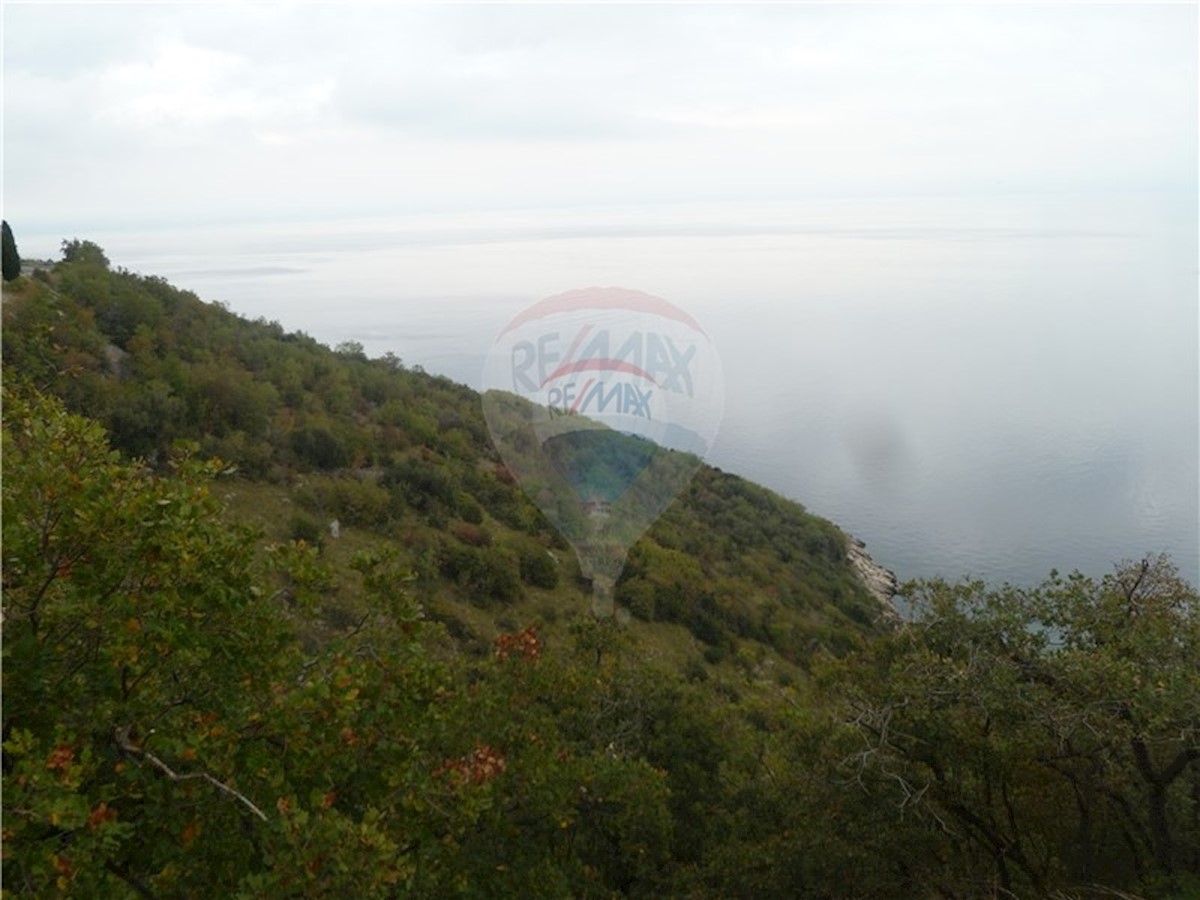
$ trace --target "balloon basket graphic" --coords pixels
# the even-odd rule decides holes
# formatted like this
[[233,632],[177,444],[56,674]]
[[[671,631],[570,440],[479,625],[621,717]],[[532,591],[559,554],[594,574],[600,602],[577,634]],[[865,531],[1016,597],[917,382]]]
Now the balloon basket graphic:
[[554,296],[529,307],[500,332],[485,361],[482,405],[493,443],[519,486],[575,549],[583,577],[591,582],[595,616],[629,618],[615,603],[616,586],[630,548],[688,483],[714,439],[723,404],[720,365],[710,339],[693,318],[665,301],[641,292],[612,288],[595,288]]
[[615,588],[615,582],[605,578],[593,577],[592,609],[593,615],[597,618],[605,618],[617,616],[624,612],[624,618],[628,619],[628,612],[616,606],[614,598]]

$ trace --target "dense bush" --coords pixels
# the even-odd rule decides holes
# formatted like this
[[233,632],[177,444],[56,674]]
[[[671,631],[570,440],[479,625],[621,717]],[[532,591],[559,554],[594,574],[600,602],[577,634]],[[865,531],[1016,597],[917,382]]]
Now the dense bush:
[[520,577],[525,583],[535,587],[550,589],[557,587],[559,580],[558,566],[549,551],[537,545],[524,547],[519,556]]
[[382,485],[402,497],[407,506],[422,512],[439,511],[443,512],[456,508],[456,486],[453,478],[443,467],[414,458],[406,457],[388,466],[381,481]]
[[314,546],[322,545],[325,530],[320,522],[312,516],[301,513],[294,513],[289,521],[289,536],[292,540],[303,541]]
[[315,427],[307,427],[295,430],[290,437],[291,449],[300,462],[321,470],[333,470],[345,467],[349,461],[349,456],[342,442],[325,428]]
[[475,604],[486,608],[498,604],[506,604],[517,600],[521,594],[519,570],[517,559],[510,551],[500,547],[475,547],[457,542],[444,544],[439,554],[439,569],[443,576],[458,584],[464,598]]
[[344,524],[368,527],[379,527],[389,522],[392,516],[391,502],[387,491],[368,477],[361,478],[352,476],[330,477],[311,476],[293,491],[297,502],[326,520],[336,518]]
[[486,528],[466,522],[457,522],[450,525],[450,532],[459,540],[468,545],[478,547],[489,546],[492,542],[492,535]]

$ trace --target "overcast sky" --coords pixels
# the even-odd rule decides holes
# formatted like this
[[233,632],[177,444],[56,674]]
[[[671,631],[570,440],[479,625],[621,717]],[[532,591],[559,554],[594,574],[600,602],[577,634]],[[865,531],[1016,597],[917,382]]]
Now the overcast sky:
[[24,5],[4,3],[4,215],[18,229],[164,226],[394,215],[413,212],[798,199],[821,197],[1012,191],[1195,190],[1197,157],[1197,6],[1189,5],[922,6],[830,5],[773,6],[679,5],[562,6],[192,5]]

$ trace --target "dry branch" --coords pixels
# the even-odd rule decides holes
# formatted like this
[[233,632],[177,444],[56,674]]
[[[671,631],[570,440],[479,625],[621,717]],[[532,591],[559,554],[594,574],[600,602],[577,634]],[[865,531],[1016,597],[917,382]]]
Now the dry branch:
[[267,817],[259,807],[243,794],[205,772],[182,774],[176,772],[159,758],[149,751],[132,743],[129,737],[130,726],[115,729],[114,735],[116,742],[122,751],[144,759],[175,783],[191,780],[202,780],[206,781],[222,792],[238,800],[262,821],[267,821]]

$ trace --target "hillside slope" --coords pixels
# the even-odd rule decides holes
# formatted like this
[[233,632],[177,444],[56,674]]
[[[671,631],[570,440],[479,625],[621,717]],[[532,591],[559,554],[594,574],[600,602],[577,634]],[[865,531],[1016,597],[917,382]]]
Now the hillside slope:
[[[177,441],[193,441],[201,457],[221,459],[232,472],[222,487],[231,519],[260,524],[269,540],[301,538],[319,545],[335,571],[349,557],[334,548],[381,543],[398,550],[434,613],[476,649],[489,645],[500,623],[551,626],[586,609],[586,587],[568,546],[513,482],[490,442],[477,393],[446,379],[409,369],[393,356],[369,361],[353,343],[333,350],[273,322],[251,322],[157,278],[111,269],[101,249],[78,241],[66,261],[5,292],[3,346],[6,371],[62,398],[69,408],[99,421],[121,453],[162,467]],[[666,656],[710,664],[742,654],[802,667],[819,647],[839,654],[879,627],[887,609],[866,591],[851,562],[845,534],[803,508],[741,478],[705,466],[630,555],[616,597],[638,621],[664,626],[647,630]],[[332,576],[323,602],[330,624],[353,617],[353,600]],[[328,533],[336,519],[339,538]]]

